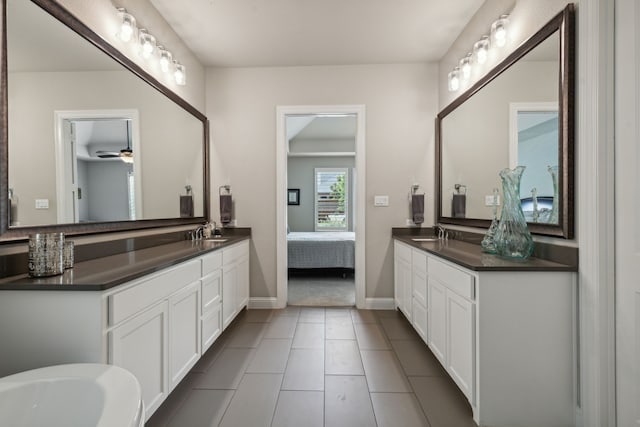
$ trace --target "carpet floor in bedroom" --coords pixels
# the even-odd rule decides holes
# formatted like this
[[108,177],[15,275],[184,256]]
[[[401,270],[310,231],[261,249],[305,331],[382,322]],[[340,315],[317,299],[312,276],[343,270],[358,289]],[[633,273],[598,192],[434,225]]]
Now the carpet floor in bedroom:
[[353,273],[344,278],[338,275],[324,275],[312,276],[308,275],[290,276],[288,280],[288,304],[295,306],[355,306],[355,283]]

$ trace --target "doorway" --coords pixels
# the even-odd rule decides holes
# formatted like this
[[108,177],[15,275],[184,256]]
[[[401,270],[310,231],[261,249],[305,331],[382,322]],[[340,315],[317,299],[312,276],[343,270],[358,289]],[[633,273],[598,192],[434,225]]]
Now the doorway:
[[138,142],[138,115],[136,110],[106,110],[92,111],[59,111],[55,112],[56,138],[56,165],[57,211],[58,223],[75,223],[101,221],[123,221],[142,218],[140,158],[140,146]]
[[278,145],[277,172],[277,306],[296,305],[326,305],[363,307],[365,302],[364,241],[364,189],[364,106],[297,106],[293,107],[277,107],[277,139]]

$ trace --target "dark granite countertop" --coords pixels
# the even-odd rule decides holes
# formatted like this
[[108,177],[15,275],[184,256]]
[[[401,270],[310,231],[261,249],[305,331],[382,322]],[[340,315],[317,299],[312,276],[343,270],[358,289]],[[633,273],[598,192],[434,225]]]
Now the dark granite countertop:
[[411,239],[425,237],[424,235],[413,235],[402,233],[392,233],[393,238],[414,247],[435,255],[471,270],[478,271],[561,271],[575,272],[578,270],[576,265],[570,265],[534,257],[531,257],[524,261],[510,260],[482,252],[480,245],[464,241],[449,239],[424,242],[416,242]]
[[26,273],[0,279],[0,291],[5,290],[77,290],[102,291],[205,254],[234,244],[243,240],[250,239],[250,235],[223,236],[227,240],[222,243],[203,240],[184,240],[126,252],[75,263],[74,267],[65,271],[63,275],[41,278],[31,278]]

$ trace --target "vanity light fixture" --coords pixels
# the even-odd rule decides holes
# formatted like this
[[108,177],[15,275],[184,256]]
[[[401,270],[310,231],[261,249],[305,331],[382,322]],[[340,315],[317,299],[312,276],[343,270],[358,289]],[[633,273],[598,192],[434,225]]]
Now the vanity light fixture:
[[153,35],[149,34],[146,29],[139,29],[139,44],[140,42],[142,56],[146,59],[150,58],[156,48],[156,39]]
[[459,67],[455,67],[448,75],[448,87],[449,91],[453,92],[458,90],[460,86],[460,69]]
[[186,70],[185,66],[181,64],[177,61],[174,61],[174,76],[176,84],[181,85],[186,85]]
[[166,73],[169,72],[171,66],[173,62],[173,59],[172,54],[161,45],[157,46],[159,53],[159,57],[160,55],[159,61],[161,70]]
[[125,8],[117,8],[121,19],[120,28],[119,27],[118,37],[125,43],[130,41],[135,33],[136,29],[136,21],[135,17],[127,12]]
[[468,53],[465,57],[461,59],[459,63],[459,67],[461,72],[461,77],[464,81],[469,79],[471,75],[471,71],[472,53]]
[[484,35],[479,41],[475,43],[473,49],[476,60],[478,64],[483,64],[486,62],[489,48],[490,46],[489,36]]
[[499,17],[499,19],[494,22],[491,27],[491,36],[492,42],[495,46],[500,47],[504,47],[506,43],[507,39],[508,17],[509,15],[504,14]]

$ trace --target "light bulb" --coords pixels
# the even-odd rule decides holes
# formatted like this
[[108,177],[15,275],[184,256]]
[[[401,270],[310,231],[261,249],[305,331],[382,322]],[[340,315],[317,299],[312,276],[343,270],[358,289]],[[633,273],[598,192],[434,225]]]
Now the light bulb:
[[140,29],[140,34],[139,38],[141,49],[142,56],[146,59],[150,58],[154,51],[156,46],[156,40],[154,36],[150,34],[144,29]]
[[458,90],[460,86],[460,71],[459,67],[455,67],[448,75],[448,87],[449,91],[453,92]]
[[176,84],[181,85],[181,86],[186,84],[186,70],[184,66],[177,61],[174,61],[174,66],[175,68],[174,73],[174,77]]
[[471,68],[472,54],[468,53],[465,57],[460,60],[459,67],[461,72],[461,76],[463,80],[467,80],[470,78],[471,74]]
[[132,38],[136,29],[136,20],[131,14],[127,13],[126,9],[122,8],[117,8],[121,18],[121,23],[118,35],[120,39],[124,42],[129,42]]
[[502,47],[506,45],[507,37],[508,15],[501,15],[499,19],[494,22],[491,27],[491,35],[493,43],[498,47]]
[[477,64],[483,64],[487,61],[488,50],[490,45],[489,42],[489,37],[485,35],[479,41],[475,43],[473,48]]
[[160,52],[160,57],[159,61],[161,70],[166,73],[169,72],[170,67],[173,62],[172,58],[172,54],[162,46],[159,45],[158,48],[159,54]]

